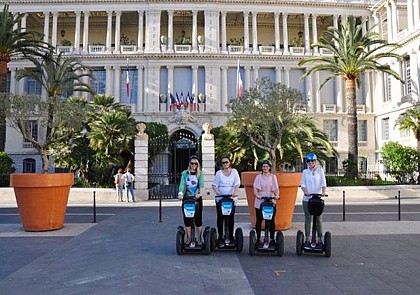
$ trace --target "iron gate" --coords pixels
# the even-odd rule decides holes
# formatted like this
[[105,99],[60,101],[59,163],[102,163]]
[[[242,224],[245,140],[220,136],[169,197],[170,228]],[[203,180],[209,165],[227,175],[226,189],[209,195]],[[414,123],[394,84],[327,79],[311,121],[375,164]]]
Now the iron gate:
[[197,155],[201,159],[201,146],[199,137],[197,137],[191,132],[187,130],[179,130],[172,134],[169,141],[157,138],[153,139],[149,139],[149,150],[164,150],[151,159],[149,159],[149,199],[166,199],[177,198],[178,188],[182,171],[188,168],[189,158],[192,155]]

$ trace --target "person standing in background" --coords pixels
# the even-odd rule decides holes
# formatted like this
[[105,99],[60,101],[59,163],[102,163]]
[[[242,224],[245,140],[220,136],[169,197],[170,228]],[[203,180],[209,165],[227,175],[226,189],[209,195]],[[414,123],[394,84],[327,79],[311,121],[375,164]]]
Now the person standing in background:
[[128,203],[130,201],[129,197],[129,193],[131,193],[132,198],[132,202],[136,202],[134,194],[134,180],[135,178],[133,174],[131,174],[131,169],[129,168],[127,168],[126,172],[123,176],[123,177],[125,184],[127,200]]
[[124,187],[123,176],[123,169],[121,168],[119,168],[117,174],[114,175],[114,183],[116,187],[117,193],[117,201],[119,202],[123,202],[123,191]]

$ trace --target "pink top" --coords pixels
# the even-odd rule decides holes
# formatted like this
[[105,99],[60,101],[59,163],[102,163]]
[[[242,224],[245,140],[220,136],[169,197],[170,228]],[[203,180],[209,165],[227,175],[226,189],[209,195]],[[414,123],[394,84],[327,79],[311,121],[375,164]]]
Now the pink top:
[[[277,179],[274,174],[270,174],[269,176],[264,176],[266,175],[258,174],[254,181],[253,187],[257,189],[259,191],[259,195],[263,197],[275,197],[279,189]],[[255,195],[255,199],[254,206],[255,208],[260,209],[260,205],[265,200],[261,199],[258,199]],[[275,199],[271,202],[276,203]]]

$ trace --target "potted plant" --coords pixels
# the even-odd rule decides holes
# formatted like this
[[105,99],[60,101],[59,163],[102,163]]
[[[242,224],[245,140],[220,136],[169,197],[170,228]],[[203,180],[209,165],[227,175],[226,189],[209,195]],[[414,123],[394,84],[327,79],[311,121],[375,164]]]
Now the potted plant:
[[168,37],[164,35],[163,35],[160,37],[161,47],[162,52],[166,52],[167,51],[167,47]]
[[[43,174],[29,173],[15,173],[11,175],[10,184],[14,189],[18,207],[24,229],[28,231],[41,231],[58,229],[63,227],[69,191],[74,181],[73,173],[49,173],[49,158],[50,148],[53,143],[64,139],[68,134],[58,135],[57,130],[64,128],[74,130],[82,130],[85,110],[86,100],[74,98],[65,99],[62,95],[67,95],[73,91],[91,91],[90,86],[83,82],[84,77],[92,78],[90,74],[86,72],[86,68],[76,57],[63,58],[61,54],[55,56],[52,48],[43,55],[42,59],[28,57],[35,66],[34,70],[27,69],[17,73],[17,80],[27,76],[40,83],[47,93],[46,99],[39,96],[17,95],[9,95],[4,99],[7,118],[10,124],[23,135],[24,140],[31,144],[41,157]],[[29,124],[32,120],[37,125],[39,130],[37,137],[32,133]]]
[[[280,162],[303,160],[305,150],[312,149],[318,145],[328,153],[334,152],[325,135],[317,129],[316,119],[297,112],[296,107],[304,102],[300,91],[288,87],[279,83],[275,84],[267,78],[265,78],[256,82],[256,87],[250,89],[240,98],[231,102],[232,114],[227,124],[231,127],[241,131],[252,145],[268,154],[273,165],[272,169],[278,180],[280,192],[280,199],[277,203],[277,211],[275,220],[276,230],[283,230],[290,227],[292,219],[297,195],[297,191],[300,184],[301,172],[275,172]],[[256,176],[261,171],[241,172],[241,182],[245,187],[252,224],[255,225],[255,217],[253,183]]]

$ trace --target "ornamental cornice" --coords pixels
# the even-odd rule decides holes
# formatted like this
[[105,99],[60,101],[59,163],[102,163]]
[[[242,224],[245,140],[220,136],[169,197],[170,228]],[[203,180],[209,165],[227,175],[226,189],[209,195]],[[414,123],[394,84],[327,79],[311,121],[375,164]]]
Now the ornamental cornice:
[[186,3],[190,3],[202,5],[222,4],[223,5],[276,5],[280,4],[286,6],[307,6],[311,7],[315,6],[324,7],[345,7],[350,6],[356,8],[371,8],[375,1],[373,0],[359,0],[359,2],[340,0],[335,1],[331,0],[307,1],[304,0],[300,1],[294,1],[290,0],[286,1],[282,0],[210,0],[197,2],[196,0],[120,0],[122,1],[114,0],[46,0],[9,0],[9,4],[39,4],[41,3],[46,5],[53,4],[80,4],[78,3],[87,4],[102,4],[107,3],[120,5],[133,3],[134,4],[148,4]]

